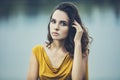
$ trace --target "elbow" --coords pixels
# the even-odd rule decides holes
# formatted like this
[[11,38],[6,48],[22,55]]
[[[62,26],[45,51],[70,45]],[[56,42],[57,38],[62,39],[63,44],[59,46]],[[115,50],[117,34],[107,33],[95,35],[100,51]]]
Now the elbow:
[[27,77],[27,80],[37,80],[37,78],[29,77]]
[[28,73],[27,78],[27,80],[30,80],[30,75]]
[[72,80],[83,80],[83,77],[81,76],[72,76]]
[[27,80],[33,80],[33,76],[32,78],[29,74],[27,77]]
[[72,78],[72,80],[82,80],[82,78]]
[[33,80],[28,76],[27,76],[27,80]]
[[38,80],[38,78],[30,75],[28,75],[27,78],[27,80]]

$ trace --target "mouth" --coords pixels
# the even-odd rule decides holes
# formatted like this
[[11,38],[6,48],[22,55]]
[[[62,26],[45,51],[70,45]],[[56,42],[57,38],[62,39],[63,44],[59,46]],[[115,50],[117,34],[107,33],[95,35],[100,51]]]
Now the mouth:
[[60,34],[56,32],[52,32],[53,37],[54,36],[58,36]]

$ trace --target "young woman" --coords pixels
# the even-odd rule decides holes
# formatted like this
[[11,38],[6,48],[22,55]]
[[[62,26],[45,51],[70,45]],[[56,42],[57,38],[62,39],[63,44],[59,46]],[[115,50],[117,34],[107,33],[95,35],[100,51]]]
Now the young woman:
[[35,46],[32,50],[32,55],[30,61],[30,65],[28,75],[28,80],[39,80],[37,79],[44,80],[88,80],[88,57],[89,49],[88,51],[89,38],[90,38],[85,28],[82,23],[77,9],[73,3],[65,2],[58,5],[53,12],[50,18],[50,21],[48,25],[48,42],[45,43],[45,45],[39,45]]

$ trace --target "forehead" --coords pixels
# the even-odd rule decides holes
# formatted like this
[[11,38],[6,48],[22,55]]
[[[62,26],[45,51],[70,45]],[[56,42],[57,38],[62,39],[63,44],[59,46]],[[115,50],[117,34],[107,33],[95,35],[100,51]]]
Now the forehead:
[[55,10],[52,16],[52,18],[59,20],[61,20],[68,21],[69,19],[68,15],[63,11],[59,10]]

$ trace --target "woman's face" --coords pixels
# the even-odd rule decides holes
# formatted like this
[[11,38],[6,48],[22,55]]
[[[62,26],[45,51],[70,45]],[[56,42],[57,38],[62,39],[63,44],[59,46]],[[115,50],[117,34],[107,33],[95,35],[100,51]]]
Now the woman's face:
[[69,26],[69,18],[65,12],[60,10],[56,10],[53,14],[51,19],[50,22],[50,34],[53,40],[62,40],[66,38],[68,34],[69,28],[68,24]]

